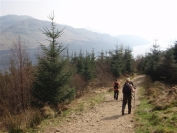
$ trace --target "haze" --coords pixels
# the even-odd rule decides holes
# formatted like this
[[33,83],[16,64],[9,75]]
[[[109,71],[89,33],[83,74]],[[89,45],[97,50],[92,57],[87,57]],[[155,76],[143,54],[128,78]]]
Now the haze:
[[135,35],[140,36],[153,42],[153,39],[157,39],[163,45],[167,47],[176,39],[177,35],[177,0],[0,0],[0,16],[11,14],[20,15],[28,15],[41,20],[50,20],[46,17],[54,10],[55,14],[55,22],[61,24],[69,25],[76,28],[84,28],[101,33],[105,33],[109,34],[113,36],[125,34]]

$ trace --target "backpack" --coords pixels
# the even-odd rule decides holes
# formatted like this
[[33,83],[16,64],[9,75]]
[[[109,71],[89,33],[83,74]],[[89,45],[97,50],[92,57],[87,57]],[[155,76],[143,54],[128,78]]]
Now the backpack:
[[114,84],[114,89],[118,89],[119,88],[119,84],[120,83],[116,82]]
[[132,84],[130,85],[134,86],[133,82],[131,80],[129,84]]
[[127,96],[131,96],[131,89],[129,85],[130,84],[124,84],[123,90],[123,94]]

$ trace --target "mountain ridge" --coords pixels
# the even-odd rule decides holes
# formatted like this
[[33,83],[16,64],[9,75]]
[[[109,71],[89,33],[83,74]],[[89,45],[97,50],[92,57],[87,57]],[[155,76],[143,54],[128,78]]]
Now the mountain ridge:
[[[68,47],[71,51],[81,49],[85,50],[89,50],[88,51],[93,49],[97,51],[101,51],[102,49],[107,50],[112,49],[117,45],[123,45],[128,46],[131,48],[134,46],[147,44],[151,42],[147,40],[138,36],[130,35],[126,35],[112,36],[108,34],[99,33],[87,30],[88,29],[80,28],[73,28],[72,26],[57,24],[59,23],[55,23],[56,27],[56,28],[60,30],[64,28],[64,34],[56,41],[62,42],[63,45]],[[25,15],[21,16],[15,15],[8,15],[4,16],[0,16],[0,35],[1,36],[0,49],[7,49],[11,46],[12,42],[18,38],[20,36],[28,47],[30,48],[33,47],[37,47],[39,46],[39,42],[45,45],[49,43],[45,40],[47,39],[45,35],[40,31],[47,27],[48,27],[49,30],[50,28],[51,21],[47,21],[39,20],[30,16]]]

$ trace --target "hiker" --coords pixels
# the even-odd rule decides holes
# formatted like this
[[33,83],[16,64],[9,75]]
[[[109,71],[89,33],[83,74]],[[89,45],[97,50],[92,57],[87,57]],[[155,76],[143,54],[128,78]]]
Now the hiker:
[[133,83],[130,79],[131,78],[127,78],[130,80],[129,84],[132,85],[133,89],[136,89],[136,85],[135,87]]
[[122,115],[124,115],[125,105],[126,107],[127,101],[128,103],[128,114],[131,114],[131,104],[132,96],[132,92],[134,92],[134,89],[130,81],[130,78],[127,78],[122,90],[123,95],[122,110]]
[[[129,77],[130,83],[129,81],[130,86],[131,84],[133,88],[131,88],[135,90],[136,89],[136,85],[135,87],[133,83],[130,79]],[[135,97],[135,91],[132,91],[132,97],[136,98]]]
[[113,84],[114,90],[114,99],[118,100],[119,90],[120,83],[116,80],[118,79],[116,79]]

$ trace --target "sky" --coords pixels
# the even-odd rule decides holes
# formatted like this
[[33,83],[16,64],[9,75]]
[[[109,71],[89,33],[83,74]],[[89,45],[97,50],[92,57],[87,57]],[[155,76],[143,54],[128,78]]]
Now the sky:
[[[55,16],[55,22],[61,24],[69,25],[76,28],[88,28],[101,33],[105,33],[109,34],[113,36],[125,34],[131,35],[135,35],[140,36],[153,42],[153,39],[157,39],[162,45],[167,45],[172,42],[172,39],[177,39],[177,0],[0,0],[0,16],[11,14],[20,15],[28,15],[41,20],[49,20],[47,16],[54,10]],[[166,40],[166,44],[162,44]]]

